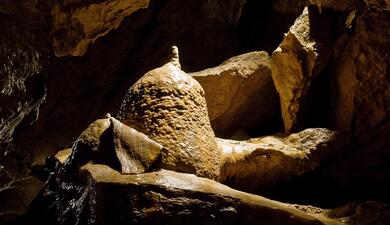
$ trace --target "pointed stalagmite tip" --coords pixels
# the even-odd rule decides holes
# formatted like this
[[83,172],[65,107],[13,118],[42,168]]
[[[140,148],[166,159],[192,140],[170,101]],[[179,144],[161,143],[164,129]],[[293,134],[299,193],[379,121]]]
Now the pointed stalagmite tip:
[[170,63],[171,63],[176,66],[176,67],[181,68],[180,62],[179,59],[179,51],[177,46],[172,46],[171,49],[171,58]]

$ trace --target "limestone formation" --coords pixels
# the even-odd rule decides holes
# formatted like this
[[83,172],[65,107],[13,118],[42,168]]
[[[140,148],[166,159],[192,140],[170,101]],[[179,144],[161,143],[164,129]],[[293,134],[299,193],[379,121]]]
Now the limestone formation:
[[66,161],[66,154],[70,151],[66,150],[62,151],[60,155],[56,155],[59,161],[66,162],[65,168],[67,170],[77,170],[86,163],[90,161],[94,163],[102,163],[118,170],[124,173],[142,173],[151,169],[153,163],[157,161],[163,148],[161,145],[151,140],[145,135],[123,124],[114,118],[108,115],[107,118],[97,120],[93,123],[84,131],[82,133],[76,141],[72,149],[69,159]]
[[315,7],[306,7],[301,15],[295,22],[286,35],[283,41],[277,49],[272,53],[272,77],[275,85],[280,97],[281,110],[286,131],[292,131],[298,129],[301,118],[301,112],[302,102],[313,81],[327,64],[331,55],[333,22],[334,17],[329,13],[319,13]]
[[160,156],[163,149],[161,145],[151,140],[145,135],[127,126],[114,118],[110,118],[112,124],[113,130],[115,148],[115,152],[118,159],[121,165],[121,169],[122,173],[140,173],[148,171],[152,166],[156,162]]
[[[323,214],[309,212],[304,205],[299,210],[297,206],[278,202],[262,197],[234,190],[217,182],[207,179],[188,174],[165,170],[134,175],[123,175],[107,166],[87,164],[83,166],[80,174],[82,182],[70,182],[65,179],[59,179],[48,188],[58,191],[60,197],[56,204],[67,209],[67,222],[74,224],[115,224],[119,225],[126,224],[167,224],[171,225],[182,224],[272,224],[303,224],[318,225],[322,224],[335,225],[344,224],[337,218],[331,218]],[[65,195],[61,194],[75,190],[81,190],[84,195]],[[62,222],[63,218],[58,218],[58,222]],[[64,190],[64,186],[69,189]]]
[[250,139],[246,141],[238,141],[219,139],[217,141],[223,153],[223,163],[220,180],[232,187],[252,192],[279,182],[286,181],[318,168],[321,163],[335,155],[340,153],[339,150],[342,144],[336,133],[322,128],[314,128],[312,129],[307,129],[298,133],[289,135],[282,134]]
[[109,0],[99,1],[87,4],[77,0],[70,0],[63,3],[57,1],[55,2],[51,12],[53,19],[51,30],[52,34],[52,40],[54,49],[57,56],[64,56],[68,55],[77,56],[83,56],[87,50],[89,44],[94,42],[97,39],[118,28],[122,21],[131,14],[140,9],[148,7],[149,0],[137,0],[133,1],[121,0]]
[[209,115],[213,129],[218,134],[222,134],[223,136],[230,135],[238,129],[247,128],[263,122],[278,112],[279,106],[277,93],[272,81],[271,72],[271,60],[266,52],[251,52],[226,60],[220,66],[189,74],[201,84],[205,92]]
[[220,153],[216,143],[215,137],[209,121],[206,103],[203,90],[199,83],[172,63],[168,63],[161,67],[153,70],[147,73],[130,88],[122,104],[118,117],[122,122],[146,134],[152,139],[164,146],[168,150],[162,152],[162,168],[191,173],[214,179],[218,178],[220,169]]

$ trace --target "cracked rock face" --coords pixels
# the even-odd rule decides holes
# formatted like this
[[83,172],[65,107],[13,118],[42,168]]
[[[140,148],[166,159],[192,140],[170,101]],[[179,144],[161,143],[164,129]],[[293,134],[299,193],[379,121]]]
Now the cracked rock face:
[[162,151],[162,158],[161,167],[167,169],[195,174],[199,176],[215,179],[218,178],[220,171],[220,152],[217,146],[214,134],[209,121],[204,91],[198,82],[170,62],[161,67],[153,70],[147,73],[130,88],[122,104],[118,117],[123,123],[136,129],[144,133],[167,149],[166,151]]
[[321,14],[313,7],[306,7],[301,15],[295,22],[278,48],[272,53],[272,77],[280,98],[281,109],[285,128],[287,132],[300,129],[299,124],[301,119],[301,112],[302,102],[313,81],[316,77],[327,64],[329,60],[331,53],[333,29],[333,19],[332,14],[325,12]]
[[189,74],[201,84],[205,92],[209,116],[213,128],[217,135],[231,134],[238,129],[247,128],[263,122],[278,112],[278,96],[271,77],[271,62],[270,58],[266,52],[252,52],[233,57],[216,67]]

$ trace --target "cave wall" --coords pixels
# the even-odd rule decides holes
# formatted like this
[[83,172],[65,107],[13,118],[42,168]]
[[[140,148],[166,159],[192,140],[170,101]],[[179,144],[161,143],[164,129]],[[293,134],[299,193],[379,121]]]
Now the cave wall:
[[[314,84],[303,99],[301,129],[320,124],[344,133],[350,142],[346,154],[324,166],[322,173],[346,190],[359,186],[357,193],[364,192],[364,188],[370,186],[387,188],[389,181],[390,144],[387,138],[389,134],[390,98],[389,46],[390,26],[390,7],[387,1],[372,0],[358,1],[333,1],[329,0],[297,1],[280,1],[232,0],[221,2],[206,0],[197,1],[165,0],[137,1],[138,6],[123,5],[113,11],[88,11],[89,7],[100,9],[115,1],[101,0],[80,1],[58,0],[47,1],[31,0],[20,2],[7,0],[0,3],[0,110],[0,153],[1,177],[0,186],[12,180],[14,176],[25,176],[30,173],[31,165],[42,165],[45,158],[59,149],[69,147],[83,129],[94,120],[103,116],[108,112],[116,115],[125,92],[144,73],[165,63],[171,45],[177,45],[180,50],[182,69],[188,73],[216,66],[228,58],[246,52],[264,50],[271,54],[283,40],[284,36],[307,4],[315,5],[319,13],[331,11],[335,14],[340,30],[335,31],[335,41],[332,46],[330,58],[319,72]],[[99,25],[89,30],[81,29],[83,22],[79,17],[85,10],[89,13],[116,14],[111,19],[95,22]],[[310,110],[310,105],[319,103],[312,95],[330,102],[326,110]],[[305,115],[315,117],[322,116],[318,124]],[[277,111],[274,117],[282,118]]]

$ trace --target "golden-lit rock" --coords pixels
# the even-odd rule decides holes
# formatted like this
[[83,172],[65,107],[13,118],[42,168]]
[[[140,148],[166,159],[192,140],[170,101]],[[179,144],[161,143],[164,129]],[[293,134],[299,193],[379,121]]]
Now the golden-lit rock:
[[[335,225],[342,224],[339,220],[328,217],[322,214],[308,213],[294,205],[287,204],[271,200],[263,197],[241,192],[209,179],[199,177],[194,175],[165,170],[155,172],[132,175],[121,174],[105,165],[88,164],[83,166],[80,175],[83,179],[81,183],[67,183],[57,189],[57,196],[62,196],[58,202],[63,207],[67,209],[67,221],[82,224],[86,223],[95,224],[167,224],[171,225],[182,224],[229,224],[233,225],[240,224],[306,224],[310,225],[331,224]],[[68,189],[82,190],[83,195],[64,195]],[[69,188],[62,192],[63,187]],[[80,207],[87,210],[80,211]]]
[[300,112],[302,106],[302,102],[313,81],[326,65],[328,62],[331,54],[333,21],[332,13],[319,13],[315,7],[306,7],[300,17],[296,19],[295,23],[291,28],[278,48],[272,53],[272,77],[275,85],[280,97],[281,108],[285,129],[287,131],[299,130]]
[[112,123],[115,148],[115,152],[118,159],[121,165],[121,173],[140,173],[148,171],[152,166],[155,161],[160,157],[163,147],[158,143],[150,139],[145,135],[111,117],[110,119]]
[[89,44],[93,43],[97,39],[107,34],[112,30],[117,29],[124,19],[131,14],[140,9],[148,7],[149,3],[149,0],[135,0],[131,1],[125,0],[108,0],[98,1],[86,4],[81,1],[65,1],[64,2],[56,1],[55,2],[51,12],[52,20],[52,27],[51,27],[53,47],[57,56],[64,56],[68,55],[77,56],[83,56],[87,50]]
[[152,70],[147,73],[130,88],[124,99],[117,118],[124,123],[144,133],[167,149],[166,151],[162,151],[162,168],[183,172],[193,173],[197,175],[214,179],[218,179],[220,168],[220,152],[217,146],[214,134],[209,121],[204,91],[197,81],[170,62],[157,69]]
[[65,163],[67,168],[77,169],[89,162],[96,163],[102,163],[118,170],[123,173],[141,173],[150,170],[154,162],[158,159],[163,148],[162,146],[149,138],[145,135],[122,123],[111,116],[107,116],[107,118],[97,120],[89,126],[82,133],[76,141],[72,149],[68,160],[69,149],[64,150],[59,152],[56,157],[61,163]]
[[221,181],[229,185],[242,190],[255,191],[264,187],[299,176],[318,167],[323,161],[338,153],[341,141],[337,138],[336,133],[323,128],[307,129],[298,133],[289,135],[282,135],[266,136],[259,138],[250,139],[246,141],[235,141],[231,140],[217,139],[219,145],[223,153],[223,164],[221,172]]
[[279,107],[278,96],[272,81],[271,72],[271,61],[269,55],[265,52],[252,52],[237,56],[227,60],[217,67],[207,69],[189,74],[201,84],[205,92],[209,115],[213,129],[218,134],[226,134],[231,135],[235,130],[249,127],[262,122],[278,112]]

